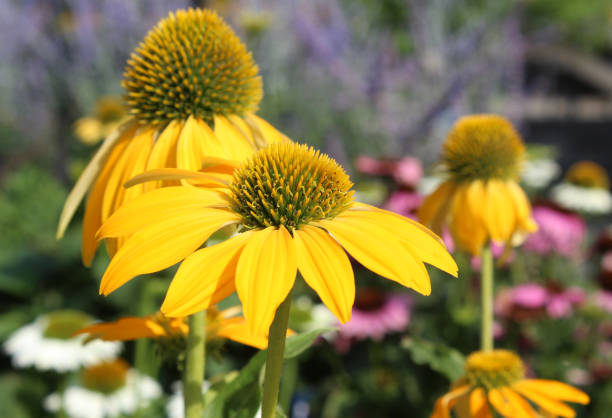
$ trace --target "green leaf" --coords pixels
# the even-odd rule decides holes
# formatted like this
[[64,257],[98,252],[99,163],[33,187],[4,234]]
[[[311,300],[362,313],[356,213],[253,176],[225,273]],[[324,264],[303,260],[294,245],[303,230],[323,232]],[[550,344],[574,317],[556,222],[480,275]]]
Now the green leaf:
[[417,364],[422,365],[427,365],[436,371],[442,374],[452,382],[463,375],[465,358],[461,353],[453,348],[439,343],[434,343],[423,339],[413,338],[402,341],[402,347],[410,352],[412,360]]
[[294,358],[298,356],[312,345],[317,338],[323,333],[336,330],[336,328],[330,327],[326,327],[299,334],[297,334],[287,338],[284,353],[284,358],[289,359]]

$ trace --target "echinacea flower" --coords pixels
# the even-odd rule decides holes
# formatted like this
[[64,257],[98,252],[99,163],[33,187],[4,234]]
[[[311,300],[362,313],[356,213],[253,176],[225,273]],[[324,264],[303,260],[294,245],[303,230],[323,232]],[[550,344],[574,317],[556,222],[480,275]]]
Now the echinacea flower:
[[543,255],[556,254],[572,258],[577,258],[580,252],[580,248],[586,236],[586,225],[584,221],[580,216],[573,213],[560,210],[544,205],[538,205],[533,207],[533,217],[538,225],[538,230],[527,238],[523,248],[528,251]]
[[77,120],[74,125],[74,131],[78,140],[86,144],[94,144],[110,135],[127,117],[127,109],[123,104],[119,97],[111,96],[103,96],[96,102],[94,110],[91,115],[83,117]]
[[[82,258],[85,265],[90,265],[97,249],[95,233],[102,223],[121,205],[148,190],[175,183],[171,181],[152,182],[125,189],[124,182],[145,171],[168,167],[197,170],[202,168],[204,156],[243,160],[255,150],[269,143],[288,140],[267,122],[254,115],[262,95],[262,82],[251,54],[231,29],[213,10],[189,9],[172,13],[149,32],[127,62],[123,86],[127,92],[126,99],[131,117],[108,136],[86,168],[68,197],[59,221],[57,236],[61,237],[82,199],[91,187],[85,210],[82,233]],[[123,239],[106,241],[109,252],[113,256]]]
[[543,416],[575,418],[575,411],[564,402],[586,404],[590,401],[588,395],[580,390],[559,381],[539,379],[525,379],[525,367],[519,356],[513,352],[505,350],[493,350],[473,352],[466,360],[464,377],[454,385],[453,389],[437,400],[431,418],[449,418],[453,409],[460,417],[492,417],[492,411],[504,417],[511,418],[521,417],[534,418]]
[[420,221],[437,233],[441,233],[443,226],[447,225],[457,247],[467,251],[473,255],[479,255],[484,245],[491,240],[508,245],[519,243],[524,239],[527,233],[536,231],[537,226],[532,218],[530,205],[524,192],[517,183],[525,153],[524,146],[518,134],[508,120],[498,115],[472,115],[459,119],[450,132],[444,145],[442,159],[449,178],[438,187],[423,203],[419,212]]
[[498,293],[495,302],[495,311],[497,315],[518,320],[537,318],[545,314],[551,318],[560,318],[570,316],[573,312],[574,307],[582,303],[586,298],[585,291],[577,287],[563,288],[551,282],[547,287],[536,283],[525,283]]
[[[417,222],[383,210],[353,201],[349,177],[334,160],[306,146],[290,142],[270,145],[256,153],[237,168],[227,186],[214,189],[189,186],[167,187],[149,192],[124,205],[99,229],[98,238],[131,235],[111,261],[102,279],[100,292],[107,295],[135,276],[164,269],[184,259],[172,281],[160,311],[170,317],[185,316],[205,309],[236,290],[242,303],[245,319],[252,332],[260,334],[268,330],[278,307],[287,297],[293,287],[298,269],[305,280],[318,294],[322,301],[343,323],[349,321],[355,294],[355,285],[352,267],[343,248],[365,267],[380,275],[426,295],[431,291],[430,279],[423,263],[428,263],[456,276],[458,267],[439,238]],[[237,225],[238,233],[227,241],[198,250],[211,234],[227,225]]]
[[33,367],[38,370],[53,370],[59,372],[75,371],[85,365],[90,365],[115,358],[121,349],[121,343],[115,342],[97,341],[87,345],[83,344],[84,336],[72,336],[77,330],[93,322],[93,318],[81,312],[65,310],[48,313],[36,319],[33,323],[23,326],[13,333],[4,344],[4,349],[12,358],[13,365],[18,368]]
[[404,331],[410,323],[411,311],[411,301],[408,295],[385,293],[372,288],[364,288],[358,290],[350,321],[342,324],[338,330],[338,338],[335,346],[344,352],[353,340],[372,339],[379,342],[388,334]]
[[70,385],[60,394],[56,393],[49,395],[44,402],[45,408],[50,412],[58,412],[62,410],[68,418],[98,418],[130,416],[162,395],[161,387],[155,380],[132,369],[124,360],[116,359],[117,360],[97,364],[85,368],[80,374],[78,382]]
[[[184,318],[168,318],[160,312],[156,314],[143,317],[123,317],[115,322],[97,323],[81,329],[74,334],[89,334],[88,340],[95,339],[100,339],[104,341],[128,341],[143,338],[166,340],[181,340],[184,346],[189,331],[189,327]],[[214,341],[220,338],[224,338],[265,350],[267,346],[267,334],[255,335],[249,331],[243,317],[236,315],[240,309],[230,308],[220,311],[213,306],[206,310],[207,317],[206,324],[206,335],[207,341]]]
[[567,209],[594,215],[600,215],[612,212],[612,196],[609,191],[610,185],[610,181],[606,170],[598,164],[590,161],[581,161],[571,166],[566,173],[564,181],[553,188],[551,193],[554,201],[561,206]]

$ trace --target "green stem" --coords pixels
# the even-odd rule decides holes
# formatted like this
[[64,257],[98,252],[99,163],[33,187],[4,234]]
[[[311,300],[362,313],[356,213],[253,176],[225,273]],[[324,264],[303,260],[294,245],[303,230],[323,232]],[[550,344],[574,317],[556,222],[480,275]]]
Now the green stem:
[[284,372],[281,379],[281,387],[279,397],[279,402],[281,409],[289,415],[291,404],[297,381],[299,364],[298,359],[294,358],[285,362],[284,368]]
[[278,308],[273,322],[270,327],[268,345],[263,391],[262,406],[262,418],[274,418],[275,412],[278,399],[279,387],[282,369],[285,342],[292,296],[288,295],[284,302]]
[[205,333],[206,311],[201,311],[189,317],[189,333],[187,343],[185,363],[183,371],[183,389],[186,418],[202,418],[203,408],[202,386],[204,377],[205,359]]
[[493,258],[490,246],[486,246],[482,252],[481,258],[482,262],[481,275],[481,349],[484,351],[489,351],[493,349],[493,297],[494,281]]

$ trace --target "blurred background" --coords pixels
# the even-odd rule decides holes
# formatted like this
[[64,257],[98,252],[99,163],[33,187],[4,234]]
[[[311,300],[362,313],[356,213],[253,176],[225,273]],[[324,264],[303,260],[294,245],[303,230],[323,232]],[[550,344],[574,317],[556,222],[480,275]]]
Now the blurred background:
[[[562,380],[580,387],[592,396],[592,404],[579,411],[579,416],[607,417],[612,406],[612,259],[611,200],[607,175],[612,163],[612,2],[608,0],[559,1],[555,0],[298,0],[190,1],[168,0],[4,0],[0,5],[0,319],[0,341],[4,342],[23,326],[52,311],[68,309],[84,311],[98,319],[113,320],[124,314],[154,313],[171,276],[141,279],[160,291],[143,301],[140,284],[129,284],[108,298],[98,296],[97,286],[109,259],[101,253],[90,270],[80,265],[80,211],[63,240],[55,241],[55,228],[64,199],[104,135],[125,116],[120,83],[126,59],[148,30],[170,11],[189,6],[211,7],[227,20],[252,51],[263,76],[265,94],[259,113],[294,140],[311,144],[334,156],[351,174],[361,199],[412,216],[436,179],[436,163],[443,138],[459,116],[472,113],[498,113],[512,120],[530,148],[522,184],[532,198],[541,233],[516,251],[497,279],[497,346],[519,350],[537,376]],[[356,307],[369,322],[329,335],[294,362],[289,384],[296,391],[282,399],[296,417],[391,417],[398,409],[418,418],[428,416],[435,401],[461,373],[463,357],[478,347],[478,261],[457,253],[462,278],[456,281],[432,270],[433,295],[425,299],[357,270],[359,291]],[[0,417],[52,416],[44,400],[73,377],[29,367],[19,368],[6,348],[0,355]],[[223,373],[243,365],[255,351],[228,343],[210,363],[208,374]],[[319,320],[319,303],[312,292],[302,289],[294,310],[294,329],[306,329]],[[179,377],[174,367],[161,365],[160,380],[165,392],[144,416],[164,416],[172,382]],[[586,159],[602,167],[584,170],[587,180],[566,174],[571,165]],[[586,189],[588,198],[562,192],[567,184]],[[136,347],[126,343],[121,355],[133,364]]]

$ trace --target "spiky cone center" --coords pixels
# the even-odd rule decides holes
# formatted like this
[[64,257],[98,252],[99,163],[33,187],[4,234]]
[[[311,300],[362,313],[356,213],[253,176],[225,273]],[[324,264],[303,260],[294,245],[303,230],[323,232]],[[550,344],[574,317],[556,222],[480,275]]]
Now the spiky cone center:
[[92,322],[92,318],[88,315],[78,311],[64,310],[47,314],[45,318],[46,324],[43,334],[45,338],[67,340],[72,338],[75,332],[86,326]]
[[466,377],[472,387],[481,387],[488,390],[512,385],[515,382],[520,380],[524,377],[525,369],[522,361],[519,356],[512,352],[507,350],[494,350],[492,351],[481,351],[473,353],[466,359]]
[[473,115],[463,117],[456,122],[448,135],[443,147],[442,159],[450,177],[455,183],[468,182],[476,180],[505,179],[517,179],[520,173],[524,159],[525,149],[520,137],[508,120],[500,116],[494,115]]
[[590,161],[581,161],[571,166],[568,170],[565,177],[566,181],[581,187],[591,188],[610,189],[610,179],[605,169],[598,164]]
[[290,230],[315,221],[332,218],[349,208],[353,202],[352,184],[344,170],[331,158],[307,146],[293,143],[281,143],[271,145],[257,152],[235,172],[230,187],[230,208],[242,217],[242,223],[246,229],[252,229],[283,226]]
[[129,368],[129,364],[120,358],[116,360],[105,362],[85,368],[81,373],[81,381],[84,387],[94,391],[106,394],[111,394],[125,385]]
[[232,30],[213,10],[189,9],[171,13],[151,30],[128,60],[122,85],[127,91],[127,102],[132,115],[147,123],[160,124],[177,119],[187,119],[191,114],[212,125],[214,115],[243,114],[256,111],[263,94],[262,82],[252,55]]

